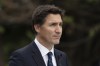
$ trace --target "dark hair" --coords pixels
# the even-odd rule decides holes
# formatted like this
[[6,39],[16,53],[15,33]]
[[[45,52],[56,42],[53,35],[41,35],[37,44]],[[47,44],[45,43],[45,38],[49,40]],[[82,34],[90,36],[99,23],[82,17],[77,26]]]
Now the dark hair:
[[53,5],[41,5],[37,7],[33,13],[32,18],[32,22],[33,24],[31,25],[37,24],[42,25],[44,23],[45,17],[49,14],[60,14],[61,16],[61,18],[64,14],[64,10],[62,10],[59,8]]

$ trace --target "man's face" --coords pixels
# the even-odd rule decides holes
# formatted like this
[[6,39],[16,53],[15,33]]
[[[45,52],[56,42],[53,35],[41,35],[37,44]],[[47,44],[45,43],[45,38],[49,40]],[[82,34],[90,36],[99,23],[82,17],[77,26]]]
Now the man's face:
[[38,25],[36,29],[37,33],[37,35],[39,38],[41,42],[49,44],[59,44],[60,39],[62,34],[62,20],[60,14],[49,14],[45,19],[45,20],[44,24],[40,26]]

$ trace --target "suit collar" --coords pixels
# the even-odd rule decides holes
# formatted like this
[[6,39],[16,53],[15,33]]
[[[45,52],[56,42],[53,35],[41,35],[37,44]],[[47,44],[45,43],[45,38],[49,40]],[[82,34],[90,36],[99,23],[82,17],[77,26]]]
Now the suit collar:
[[56,57],[57,66],[62,66],[61,63],[61,62],[60,60],[62,56],[62,52],[61,54],[57,49],[54,49],[55,59]]
[[36,62],[38,66],[46,66],[43,59],[41,54],[39,50],[34,41],[30,44],[32,44],[32,46],[33,58]]
[[[34,60],[35,60],[38,66],[46,66],[41,54],[39,50],[34,41],[33,40],[31,44],[32,50],[32,54],[34,55],[32,55]],[[56,57],[57,66],[62,66],[60,60],[62,56],[62,52],[61,54],[57,49],[54,49],[55,59]]]
[[54,56],[54,47],[51,48],[53,49],[49,50],[38,41],[36,37],[34,41],[36,45],[40,51],[40,52],[42,55],[43,56],[47,55],[48,52],[52,52]]

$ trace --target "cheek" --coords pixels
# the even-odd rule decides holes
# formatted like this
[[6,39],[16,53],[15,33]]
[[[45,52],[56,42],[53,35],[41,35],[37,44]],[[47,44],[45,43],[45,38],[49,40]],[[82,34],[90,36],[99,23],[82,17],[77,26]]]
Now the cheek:
[[54,32],[53,29],[49,28],[46,27],[43,31],[42,29],[42,32],[47,39],[51,39],[53,35]]
[[50,40],[52,39],[53,33],[54,32],[49,31],[45,33],[47,39]]
[[46,33],[47,37],[52,37],[52,32],[47,31],[49,32]]

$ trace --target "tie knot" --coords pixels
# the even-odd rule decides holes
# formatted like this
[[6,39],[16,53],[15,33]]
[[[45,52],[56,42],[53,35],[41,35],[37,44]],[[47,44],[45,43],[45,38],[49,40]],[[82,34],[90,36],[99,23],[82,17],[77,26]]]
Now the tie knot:
[[47,54],[49,58],[53,55],[52,52],[48,52]]

